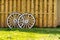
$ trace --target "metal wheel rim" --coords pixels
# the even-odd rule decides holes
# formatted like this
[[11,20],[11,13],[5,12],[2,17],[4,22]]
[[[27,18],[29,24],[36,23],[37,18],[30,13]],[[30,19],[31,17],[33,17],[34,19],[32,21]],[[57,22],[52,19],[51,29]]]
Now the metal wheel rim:
[[[23,28],[22,27],[24,24],[23,25],[24,19],[22,16],[22,14],[18,19],[18,24],[19,28]],[[20,25],[20,23],[21,23],[21,24]],[[22,25],[22,26],[21,27],[21,25]]]
[[[33,15],[28,13],[23,13],[25,14],[22,14],[21,18],[22,16],[24,20],[23,23],[24,25],[20,27],[23,28],[27,28],[31,29],[34,25],[35,23],[35,19]],[[23,16],[27,16],[27,19],[28,20],[25,19],[26,17]],[[20,19],[20,18],[19,16],[18,23]],[[30,17],[31,17],[31,18],[30,19]],[[33,19],[33,20],[32,21],[32,19]]]
[[[21,14],[20,14],[17,12],[13,12],[8,16],[7,20],[7,24],[9,28],[19,27],[18,26],[18,18],[19,18]],[[21,26],[23,26],[22,24]]]

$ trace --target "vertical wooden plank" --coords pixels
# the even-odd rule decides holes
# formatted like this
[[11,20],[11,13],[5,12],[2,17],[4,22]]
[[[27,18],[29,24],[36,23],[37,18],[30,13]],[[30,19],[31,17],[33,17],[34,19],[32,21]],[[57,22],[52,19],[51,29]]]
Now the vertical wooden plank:
[[31,12],[31,4],[32,0],[30,0],[30,14]]
[[20,0],[16,0],[17,1],[17,5],[16,8],[17,6],[17,11],[20,12]]
[[49,16],[48,19],[49,23],[48,21],[48,27],[52,27],[52,0],[49,0],[49,5],[48,16]]
[[58,26],[57,25],[57,0],[54,0],[54,27]]
[[44,27],[44,0],[42,0],[42,27]]
[[35,7],[35,14],[36,22],[36,26],[38,26],[38,0],[34,1],[36,2]]
[[4,12],[4,27],[8,27],[6,25],[6,21],[5,16],[6,14]]
[[20,13],[22,13],[22,0],[20,0]]
[[[37,26],[38,27],[38,22],[37,21],[39,20],[37,18],[38,18],[38,13],[37,12],[38,12],[38,4],[36,4],[36,1],[38,1],[38,0],[31,0],[31,13],[34,17],[36,19],[36,23],[35,26]],[[37,3],[39,3],[37,2]],[[36,8],[36,9],[35,8]],[[37,15],[36,14],[37,14]]]
[[24,13],[28,11],[26,10],[27,8],[27,0],[25,0],[24,3]]
[[30,0],[27,0],[27,12],[31,13],[30,12]]
[[40,0],[38,0],[38,27],[40,27]]
[[9,14],[8,9],[8,0],[5,0],[5,27],[7,27],[7,22],[8,12]]
[[34,15],[34,0],[31,0],[31,14]]
[[25,13],[26,11],[26,7],[25,9],[26,4],[26,0],[22,0],[22,13]]
[[52,0],[52,27],[54,27],[54,0]]
[[0,1],[0,28],[1,26],[1,0]]
[[4,1],[4,28],[5,26],[5,0]]
[[6,20],[5,16],[6,12],[5,14],[5,0],[4,1],[4,28],[5,26],[5,21],[6,23],[5,18]]
[[13,12],[16,12],[16,0],[12,0],[13,2]]
[[[3,17],[4,19],[4,13],[2,13],[1,18],[1,26],[4,27],[4,22]],[[4,12],[4,0],[1,0],[1,12]]]
[[25,12],[27,12],[27,0],[25,2]]
[[42,0],[40,0],[40,27],[42,27]]
[[47,8],[47,0],[44,0],[44,27],[46,27],[46,20]]
[[9,2],[9,13],[13,12],[12,11],[12,3],[13,5],[12,0],[8,0]]
[[46,14],[46,27],[48,27],[48,14]]
[[40,27],[40,0],[38,0],[38,27]]
[[1,12],[0,14],[0,28],[1,26]]
[[49,4],[49,0],[47,0],[47,9],[46,20],[46,25],[48,28],[48,16]]

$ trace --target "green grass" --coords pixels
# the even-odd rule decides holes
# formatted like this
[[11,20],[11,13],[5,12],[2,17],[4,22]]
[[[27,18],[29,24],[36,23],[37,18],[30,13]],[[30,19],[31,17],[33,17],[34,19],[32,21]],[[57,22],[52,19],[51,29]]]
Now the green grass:
[[38,28],[26,29],[12,28],[14,29],[4,28],[0,28],[0,40],[60,40],[60,28]]

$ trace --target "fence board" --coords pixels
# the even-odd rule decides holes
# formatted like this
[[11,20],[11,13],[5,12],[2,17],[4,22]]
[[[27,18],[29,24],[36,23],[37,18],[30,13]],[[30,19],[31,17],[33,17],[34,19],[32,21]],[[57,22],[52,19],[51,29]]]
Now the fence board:
[[30,12],[30,0],[27,0],[27,12],[31,13]]
[[[6,0],[5,3],[5,20],[4,18],[5,22],[5,27],[7,27],[7,18],[9,13],[8,10],[8,0]],[[12,9],[12,8],[11,7],[11,9]],[[11,10],[10,9],[10,11],[11,11]]]
[[17,0],[17,5],[16,6],[17,8],[17,12],[20,12],[20,0]]
[[22,0],[20,0],[20,13],[22,13]]
[[44,0],[44,27],[48,27],[45,25],[47,24],[46,21],[48,20],[46,20],[47,8],[47,0]]
[[25,7],[26,3],[24,2],[27,0],[22,0],[22,13],[25,13],[26,8]]
[[[1,27],[4,27],[4,22],[3,17],[4,19],[4,13],[2,13],[1,18]],[[1,12],[4,12],[4,0],[1,0]]]
[[58,24],[57,23],[57,0],[54,0],[54,22],[53,23],[55,28]]
[[48,26],[51,27],[52,25],[52,0],[49,0],[49,6],[48,10],[49,8],[48,13],[49,17],[48,19],[49,23],[48,21]]
[[[1,26],[1,12],[0,14],[0,28]],[[1,11],[1,5],[0,7],[0,13]],[[1,4],[1,0],[0,1],[0,6]]]
[[[0,22],[1,22],[1,12],[0,14]],[[1,27],[1,23],[0,23],[0,27]]]
[[40,27],[40,0],[38,0],[38,27]]
[[16,5],[16,0],[13,0],[13,12],[16,12],[16,7],[17,3]]
[[31,12],[34,16],[34,0],[31,0]]
[[[9,0],[8,5],[9,9],[9,13],[11,13],[13,10],[13,6],[12,8],[13,4],[12,0]],[[6,5],[7,5],[7,4],[6,3]]]
[[36,24],[38,27],[38,0],[34,1],[36,2],[35,5],[35,12]]
[[40,0],[40,27],[42,27],[42,0]]

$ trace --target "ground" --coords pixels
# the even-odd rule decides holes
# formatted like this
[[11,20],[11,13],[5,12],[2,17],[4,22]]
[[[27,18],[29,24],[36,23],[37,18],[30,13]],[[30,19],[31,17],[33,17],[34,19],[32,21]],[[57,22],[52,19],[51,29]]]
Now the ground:
[[7,28],[0,28],[0,40],[60,40],[60,28],[38,28],[26,29],[14,28],[11,29]]

